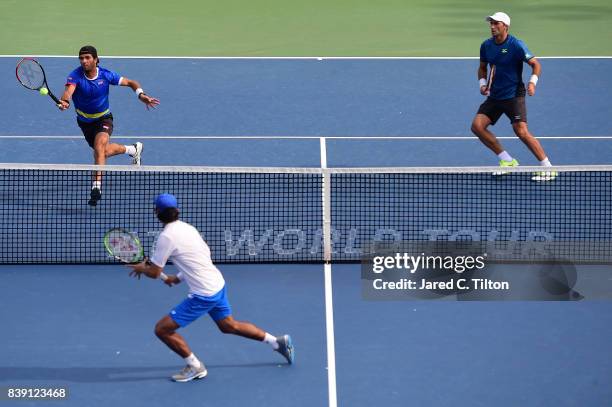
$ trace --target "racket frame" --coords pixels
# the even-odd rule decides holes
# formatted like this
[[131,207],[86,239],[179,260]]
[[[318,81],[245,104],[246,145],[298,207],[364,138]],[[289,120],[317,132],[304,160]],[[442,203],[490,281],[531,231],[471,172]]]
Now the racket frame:
[[495,67],[496,66],[491,64],[490,67],[489,75],[487,81],[486,88],[486,92],[489,92],[490,94],[491,87],[493,83],[496,69]]
[[[61,104],[60,100],[53,94],[49,88],[47,81],[46,75],[44,69],[40,63],[35,59],[30,57],[26,57],[21,59],[17,65],[15,70],[17,79],[20,84],[26,88],[32,90],[38,91],[44,87],[48,89],[48,95],[57,105]],[[27,62],[25,61],[29,61],[35,63],[40,69],[42,73],[43,77],[43,84],[37,88],[33,88],[25,84],[22,81],[19,76],[19,68],[21,64]]]
[[[139,263],[145,259],[144,253],[144,249],[141,242],[139,238],[136,234],[129,231],[123,228],[116,227],[109,230],[105,232],[103,240],[105,249],[110,256],[124,263],[129,264],[135,264]],[[114,231],[124,233],[130,236],[133,242],[138,246],[140,251],[140,255],[139,260],[132,262],[128,262],[117,256],[113,253],[110,247],[109,234]],[[161,271],[159,278],[165,281],[168,279],[167,275]]]
[[[144,250],[141,242],[137,235],[123,228],[116,227],[118,228],[112,228],[105,232],[103,240],[105,249],[110,256],[124,263],[131,264],[136,264],[144,260]],[[132,261],[127,261],[118,256],[114,254],[110,242],[109,237],[112,232],[116,232],[128,235],[131,239],[134,244],[136,244],[139,249],[140,253],[138,260]]]

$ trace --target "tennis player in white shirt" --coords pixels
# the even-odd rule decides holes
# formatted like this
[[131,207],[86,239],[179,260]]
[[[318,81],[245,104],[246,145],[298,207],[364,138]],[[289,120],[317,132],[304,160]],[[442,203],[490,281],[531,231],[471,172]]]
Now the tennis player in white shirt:
[[159,277],[168,260],[171,260],[179,271],[178,275],[169,275],[165,283],[171,287],[185,280],[189,288],[189,293],[186,299],[175,307],[156,324],[155,331],[158,338],[185,360],[186,366],[181,372],[172,376],[173,381],[184,382],[205,377],[207,373],[206,367],[195,355],[177,329],[185,327],[203,315],[208,313],[223,333],[234,334],[269,344],[273,349],[283,355],[290,365],[294,360],[294,351],[290,335],[275,337],[249,322],[238,321],[233,318],[231,307],[228,301],[224,278],[211,259],[210,250],[195,227],[179,220],[179,207],[176,197],[170,194],[161,194],[155,198],[155,213],[164,226],[158,238],[151,258],[136,265],[129,265],[132,269],[129,275],[139,278],[142,274],[154,279]]

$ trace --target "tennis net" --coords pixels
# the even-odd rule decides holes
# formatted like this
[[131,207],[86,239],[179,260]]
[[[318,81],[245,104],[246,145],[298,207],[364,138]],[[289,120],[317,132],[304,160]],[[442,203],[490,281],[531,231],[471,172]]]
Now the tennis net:
[[[0,264],[31,263],[112,263],[102,245],[103,232],[114,227],[122,227],[138,233],[148,254],[161,228],[153,212],[153,199],[158,193],[169,192],[178,196],[182,219],[197,227],[211,248],[214,260],[221,263],[359,261],[373,243],[469,240],[500,244],[506,242],[550,244],[555,256],[573,262],[609,263],[612,259],[612,166],[554,167],[559,174],[554,181],[536,182],[531,180],[532,172],[541,168],[513,167],[504,176],[492,176],[496,168],[363,168],[357,169],[279,168],[148,167],[60,165],[0,164]],[[104,174],[101,200],[96,207],[87,206],[93,171],[101,169]],[[512,260],[523,260],[523,254],[513,253]]]

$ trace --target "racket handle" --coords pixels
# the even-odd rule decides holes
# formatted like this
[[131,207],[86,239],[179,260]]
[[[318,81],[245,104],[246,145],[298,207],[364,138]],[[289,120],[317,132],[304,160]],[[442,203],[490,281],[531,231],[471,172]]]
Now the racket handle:
[[162,272],[161,272],[159,277],[162,281],[166,281],[168,278],[166,274]]
[[48,96],[50,96],[57,105],[61,104],[58,98],[50,91],[49,90]]

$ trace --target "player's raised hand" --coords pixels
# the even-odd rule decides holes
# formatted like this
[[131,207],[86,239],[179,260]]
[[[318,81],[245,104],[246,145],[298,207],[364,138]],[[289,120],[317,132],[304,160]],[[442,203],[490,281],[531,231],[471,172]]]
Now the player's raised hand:
[[139,95],[139,100],[141,100],[146,105],[147,109],[153,108],[153,109],[160,104],[160,103],[159,99],[149,96],[143,93]]

